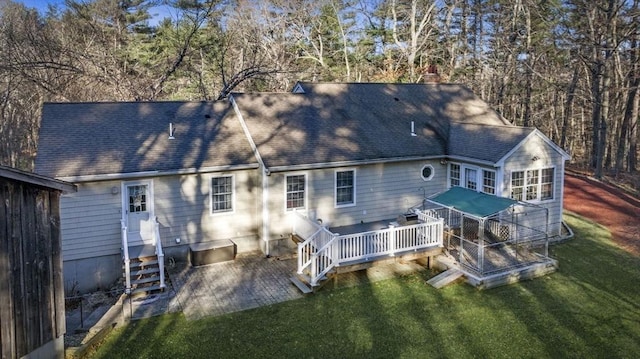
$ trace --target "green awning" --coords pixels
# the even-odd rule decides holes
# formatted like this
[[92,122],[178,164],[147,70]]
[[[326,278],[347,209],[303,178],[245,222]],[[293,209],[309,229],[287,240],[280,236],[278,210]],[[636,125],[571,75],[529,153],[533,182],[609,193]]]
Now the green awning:
[[481,193],[461,187],[452,187],[452,188],[427,200],[446,207],[452,207],[459,211],[467,213],[480,218],[485,218],[498,213],[503,210],[507,209],[518,202],[517,201],[507,198]]

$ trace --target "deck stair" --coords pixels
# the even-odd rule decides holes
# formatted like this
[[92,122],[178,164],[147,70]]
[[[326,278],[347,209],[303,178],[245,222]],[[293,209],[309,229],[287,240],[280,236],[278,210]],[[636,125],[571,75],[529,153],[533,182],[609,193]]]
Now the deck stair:
[[290,278],[291,282],[304,294],[308,294],[313,293],[313,288],[305,278],[301,278],[301,277],[302,276],[297,274],[291,277]]
[[297,267],[296,276],[291,279],[294,284],[304,292],[315,292],[333,278],[337,279],[338,274],[368,269],[373,266],[391,262],[413,260],[423,257],[432,257],[443,252],[443,234],[444,219],[432,217],[428,214],[416,211],[417,223],[402,225],[397,225],[393,222],[380,228],[369,230],[350,230],[345,234],[334,233],[324,226],[296,212],[294,214],[291,238],[297,245]]
[[[130,262],[131,293],[132,295],[149,294],[163,290],[161,285],[159,261],[156,255],[138,258],[132,258]],[[127,276],[124,272],[122,276]]]
[[150,242],[139,245],[130,245],[128,236],[127,221],[126,217],[121,220],[121,229],[123,269],[123,275],[125,282],[125,294],[131,295],[138,294],[149,294],[155,292],[164,290],[166,286],[164,268],[164,254],[159,233],[159,227],[156,216],[149,219],[149,225],[153,230],[153,235]]
[[463,276],[464,274],[462,271],[456,268],[451,268],[443,272],[428,280],[427,283],[434,287],[438,289],[452,283]]

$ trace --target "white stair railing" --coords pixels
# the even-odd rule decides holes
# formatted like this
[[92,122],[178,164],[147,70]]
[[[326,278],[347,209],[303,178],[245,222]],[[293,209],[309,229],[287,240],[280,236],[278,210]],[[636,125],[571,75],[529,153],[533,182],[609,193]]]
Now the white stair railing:
[[156,217],[155,216],[150,220],[152,220],[153,230],[153,243],[155,247],[155,253],[157,257],[159,270],[160,282],[160,288],[165,288],[166,286],[165,282],[164,263],[164,254],[161,239],[159,233],[159,225]]
[[417,211],[422,223],[398,227],[392,227],[376,231],[358,233],[346,235],[340,235],[330,232],[327,228],[320,226],[304,217],[296,214],[294,222],[294,233],[302,237],[305,241],[298,244],[298,274],[308,273],[309,283],[314,287],[335,267],[347,263],[364,262],[385,256],[394,256],[396,253],[429,248],[443,247],[444,219],[433,217],[433,213],[424,213]]
[[130,261],[128,245],[127,230],[127,225],[125,219],[121,219],[121,234],[123,257],[124,266],[125,274],[125,293],[130,295],[131,291],[131,286],[130,265]]

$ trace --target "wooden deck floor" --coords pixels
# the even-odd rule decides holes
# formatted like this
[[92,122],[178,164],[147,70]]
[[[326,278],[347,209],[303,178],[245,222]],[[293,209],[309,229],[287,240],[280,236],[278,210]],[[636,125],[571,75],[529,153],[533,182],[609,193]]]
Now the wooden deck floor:
[[349,225],[333,227],[329,227],[329,230],[333,233],[343,235],[375,231],[388,228],[391,223],[396,221],[396,219],[386,219],[378,221],[371,222],[367,222]]

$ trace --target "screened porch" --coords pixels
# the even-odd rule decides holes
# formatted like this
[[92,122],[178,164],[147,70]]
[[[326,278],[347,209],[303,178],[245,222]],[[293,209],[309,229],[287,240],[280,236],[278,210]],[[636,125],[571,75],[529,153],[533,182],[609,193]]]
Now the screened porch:
[[520,270],[538,264],[546,264],[554,262],[548,255],[548,238],[547,234],[548,212],[545,208],[501,197],[486,194],[459,187],[454,187],[425,201],[425,212],[433,217],[443,219],[445,231],[443,241],[446,254],[457,262],[466,275],[480,278],[507,272]]

